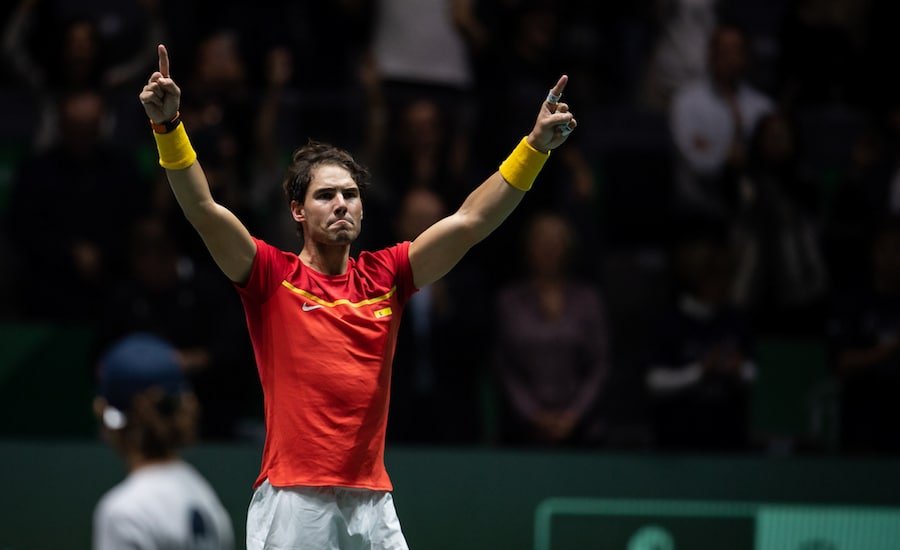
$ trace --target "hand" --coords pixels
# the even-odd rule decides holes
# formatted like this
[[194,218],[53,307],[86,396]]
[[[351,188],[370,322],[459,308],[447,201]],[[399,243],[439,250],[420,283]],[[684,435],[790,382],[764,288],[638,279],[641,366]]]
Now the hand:
[[[536,149],[542,152],[547,152],[558,147],[567,140],[569,133],[578,125],[573,115],[569,110],[568,104],[562,102],[556,103],[551,103],[545,100],[537,117],[534,128],[527,137],[527,142]],[[568,80],[567,75],[562,75],[551,91],[554,96],[561,96]],[[569,130],[563,131],[567,125]]]
[[139,96],[148,117],[155,123],[162,123],[172,120],[178,112],[180,101],[181,91],[169,76],[169,59],[165,46],[161,44],[158,46],[159,64],[159,71],[153,73]]
[[567,411],[540,411],[534,419],[534,425],[536,429],[538,439],[544,443],[555,444],[566,440],[573,432],[578,420],[577,416]]

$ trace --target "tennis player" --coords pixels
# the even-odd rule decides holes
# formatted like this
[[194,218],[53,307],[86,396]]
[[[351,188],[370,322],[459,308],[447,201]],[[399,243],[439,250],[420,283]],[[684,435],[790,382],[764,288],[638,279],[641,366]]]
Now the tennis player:
[[260,471],[248,512],[247,548],[336,549],[407,549],[391,497],[392,485],[383,463],[392,359],[403,307],[415,291],[443,277],[475,245],[496,229],[524,198],[553,149],[562,145],[577,124],[567,104],[560,101],[568,77],[562,76],[539,107],[534,126],[493,173],[469,195],[457,211],[427,229],[412,241],[350,257],[350,247],[361,231],[364,212],[363,193],[370,180],[368,172],[344,150],[312,140],[294,152],[283,182],[290,212],[303,239],[299,253],[280,250],[251,235],[234,214],[214,200],[178,112],[181,92],[172,77],[166,47],[159,45],[159,71],[153,73],[139,97],[151,122],[162,166],[184,214],[200,234],[217,265],[235,285],[243,303],[265,401],[266,436]]

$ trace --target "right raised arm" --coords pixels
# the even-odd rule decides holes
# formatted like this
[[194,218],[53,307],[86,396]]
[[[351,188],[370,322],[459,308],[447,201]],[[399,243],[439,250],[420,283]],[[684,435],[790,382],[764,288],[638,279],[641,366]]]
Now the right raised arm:
[[140,100],[152,123],[160,155],[160,165],[166,168],[166,175],[175,196],[186,217],[198,232],[217,265],[230,280],[237,283],[247,282],[256,252],[256,245],[247,229],[233,213],[223,206],[215,202],[211,194],[206,176],[196,158],[178,114],[181,91],[169,75],[169,60],[165,45],[158,45],[159,71],[153,73],[140,94]]

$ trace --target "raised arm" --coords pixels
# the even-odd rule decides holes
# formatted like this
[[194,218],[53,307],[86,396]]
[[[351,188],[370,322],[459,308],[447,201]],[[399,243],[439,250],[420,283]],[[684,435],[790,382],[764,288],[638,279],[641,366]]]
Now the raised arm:
[[164,45],[158,45],[159,71],[153,73],[139,96],[147,115],[151,119],[160,156],[160,165],[166,168],[166,175],[176,198],[186,217],[198,232],[217,265],[230,280],[239,283],[244,283],[249,276],[256,250],[256,246],[248,231],[232,212],[214,201],[205,175],[190,144],[178,113],[181,91],[170,76],[168,54]]
[[455,213],[441,220],[426,230],[411,243],[409,250],[409,258],[416,288],[421,288],[441,278],[460,261],[466,252],[496,229],[519,204],[551,151],[563,144],[577,124],[567,104],[558,102],[569,79],[564,74],[551,90],[539,111],[534,127],[497,171],[472,192]]

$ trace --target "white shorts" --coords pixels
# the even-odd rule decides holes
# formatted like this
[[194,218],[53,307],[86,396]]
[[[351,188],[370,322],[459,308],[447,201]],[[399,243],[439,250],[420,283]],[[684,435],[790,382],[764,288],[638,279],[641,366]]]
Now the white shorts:
[[248,511],[246,543],[248,550],[408,550],[390,493],[372,490],[334,487],[297,487],[275,488],[266,480],[255,490]]

